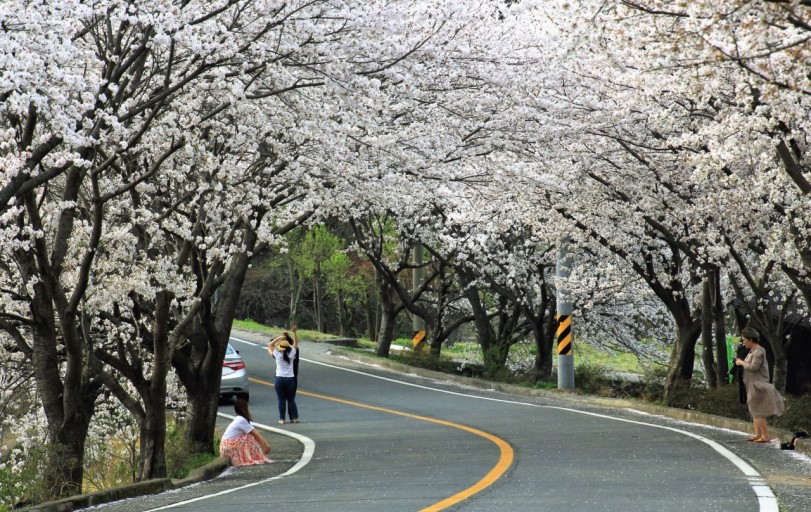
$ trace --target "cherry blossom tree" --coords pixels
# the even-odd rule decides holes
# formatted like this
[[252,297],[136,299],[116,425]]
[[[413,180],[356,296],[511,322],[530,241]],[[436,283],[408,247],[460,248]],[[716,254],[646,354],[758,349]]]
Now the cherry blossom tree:
[[[102,274],[95,273],[99,255],[123,249],[149,250],[135,243],[137,232],[118,242],[107,237],[126,236],[126,230],[109,230],[109,225],[127,217],[121,197],[137,201],[138,196],[172,183],[172,174],[160,175],[171,166],[189,171],[206,158],[194,157],[193,142],[183,124],[215,118],[246,94],[241,86],[255,78],[275,61],[268,57],[260,67],[249,67],[245,55],[249,49],[267,53],[269,35],[303,6],[259,1],[208,3],[101,2],[90,6],[70,1],[52,5],[5,2],[2,7],[2,47],[14,79],[5,74],[2,88],[3,158],[2,188],[4,293],[3,304],[4,327],[11,332],[19,350],[30,356],[49,423],[54,466],[63,468],[50,487],[59,495],[75,493],[81,486],[83,444],[104,373],[92,350],[97,322],[109,298],[119,305],[121,291],[137,290],[156,276],[170,278],[172,273],[131,272],[129,276],[148,275],[141,285],[118,282],[123,288],[107,289]],[[141,417],[163,416],[165,357],[153,360],[146,377],[156,415],[149,410]],[[194,289],[179,282],[167,282],[142,294],[148,301],[156,297],[164,312]],[[166,328],[157,318],[152,340],[159,355],[171,355]],[[162,474],[162,463],[147,456],[145,476]],[[201,94],[228,90],[229,94],[210,98]],[[185,151],[180,164],[172,158],[181,148]],[[304,87],[310,82],[306,76],[292,85]],[[86,306],[91,291],[96,308]],[[194,113],[179,109],[181,99]],[[126,259],[117,255],[111,259],[121,264]],[[172,208],[147,212],[161,215]],[[213,292],[216,281],[204,287]]]
[[[670,135],[660,129],[662,147],[677,152],[694,188],[700,186],[703,197],[691,193],[689,222],[699,229],[689,242],[703,260],[726,268],[732,284],[749,283],[749,290],[737,285],[735,292],[747,306],[753,321],[760,317],[784,318],[796,289],[806,297],[808,268],[803,262],[808,247],[807,224],[793,219],[807,219],[808,202],[804,198],[802,166],[807,115],[807,77],[801,71],[807,40],[808,7],[799,2],[698,2],[667,4],[659,2],[620,2],[607,9],[603,20],[606,40],[634,42],[620,46],[614,43],[615,69],[625,68],[625,85],[644,92],[648,98],[673,98],[673,107],[658,109],[672,120],[692,117],[692,127]],[[759,328],[770,344],[778,361],[775,377],[778,384],[783,381],[785,325],[778,321],[773,325],[759,321]],[[764,293],[764,281],[751,278],[754,268],[761,268],[769,283]],[[782,277],[769,269],[778,267],[786,274]],[[643,46],[644,54],[632,50]]]
[[[590,325],[586,333],[646,354],[658,351],[633,338],[663,338],[662,329],[674,329],[666,390],[691,379],[700,332],[705,375],[721,376],[722,309],[736,294],[780,355],[783,323],[767,324],[772,310],[800,296],[811,306],[811,255],[807,172],[808,8],[803,2],[522,1],[426,2],[229,0],[180,2],[62,0],[45,5],[13,0],[0,5],[0,103],[0,324],[15,352],[29,359],[48,423],[53,456],[69,462],[52,482],[61,496],[80,490],[83,444],[104,387],[116,396],[140,425],[141,479],[163,475],[167,376],[174,369],[188,396],[188,441],[193,451],[211,451],[221,365],[245,275],[253,260],[297,226],[338,218],[352,225],[356,244],[376,267],[384,312],[378,352],[387,353],[395,318],[404,309],[429,321],[434,354],[455,326],[473,320],[483,352],[496,367],[506,362],[510,345],[532,336],[537,348],[536,377],[549,377],[555,296],[552,272],[560,240],[569,235],[581,266],[567,283]],[[414,291],[401,277],[413,267],[407,254],[419,243],[431,257],[425,282]]]

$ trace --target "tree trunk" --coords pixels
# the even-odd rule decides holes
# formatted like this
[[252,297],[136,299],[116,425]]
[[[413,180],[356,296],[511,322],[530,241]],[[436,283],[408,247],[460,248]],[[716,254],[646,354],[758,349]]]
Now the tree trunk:
[[773,378],[773,384],[778,391],[785,394],[787,379],[788,371],[787,373],[788,363],[787,358],[784,356],[779,359],[775,359],[774,373]]
[[719,385],[725,385],[729,384],[729,356],[727,351],[726,334],[726,328],[724,320],[724,307],[721,289],[720,276],[719,268],[715,268],[712,273],[713,279],[713,295],[712,299],[713,319],[716,353],[716,377]]
[[156,313],[153,334],[153,353],[154,357],[153,366],[146,391],[147,395],[142,397],[144,402],[145,414],[140,436],[141,480],[167,477],[167,472],[165,452],[166,428],[166,399],[167,391],[166,378],[171,366],[170,355],[171,351],[168,332],[169,312],[171,306],[172,294],[164,290],[156,294]]
[[[33,338],[32,357],[34,376],[48,423],[48,467],[44,475],[44,488],[51,490],[54,499],[80,494],[82,490],[84,458],[84,448],[90,423],[95,410],[95,402],[100,390],[98,384],[90,381],[87,374],[90,370],[85,365],[91,357],[85,358],[82,352],[76,353],[65,347],[67,361],[63,383],[58,356],[57,332],[54,328],[53,316],[44,318],[35,313],[32,329]],[[34,303],[40,314],[51,309],[50,304],[35,298]],[[39,283],[34,286],[35,290],[44,287]]]
[[[85,443],[88,435],[89,427],[94,410],[93,405],[82,404],[70,418],[66,418],[66,422],[58,427],[49,429],[48,466],[43,475],[43,484],[45,489],[51,489],[51,498],[56,499],[72,496],[82,492],[84,452]],[[92,402],[95,403],[95,395]]]
[[788,363],[787,359],[786,348],[783,343],[782,328],[779,332],[769,331],[760,334],[764,337],[770,348],[774,358],[773,363],[773,367],[771,372],[772,382],[775,388],[783,394],[786,388]]
[[712,390],[718,386],[718,381],[716,371],[716,366],[714,358],[712,325],[713,326],[711,277],[708,275],[703,278],[702,295],[701,322],[702,358],[705,378],[707,387]]
[[399,311],[395,303],[393,291],[390,286],[383,278],[378,279],[381,314],[379,319],[381,323],[378,336],[377,355],[381,357],[389,357],[391,343],[394,338],[396,323],[396,318]]
[[304,279],[297,274],[293,259],[288,257],[287,259],[288,273],[290,285],[289,316],[288,321],[288,325],[293,325],[298,323],[298,310],[302,295]]
[[158,401],[164,405],[161,411],[159,405],[155,404],[145,405],[147,412],[140,427],[140,459],[141,465],[139,477],[140,481],[167,477],[167,471],[165,451],[166,429],[165,394],[165,384],[163,398]]
[[346,312],[342,294],[339,288],[336,293],[337,319],[338,319],[339,333],[341,337],[347,337],[346,318]]
[[[34,377],[48,425],[48,469],[44,475],[44,488],[52,490],[54,498],[66,497],[82,492],[84,448],[90,422],[95,411],[95,401],[100,392],[100,385],[95,378],[99,364],[89,351],[80,333],[77,313],[89,276],[89,270],[94,252],[86,251],[71,297],[65,296],[66,290],[59,281],[75,213],[70,209],[65,209],[59,223],[58,233],[48,241],[42,238],[34,240],[34,251],[21,250],[15,251],[15,259],[26,282],[31,284],[32,293],[30,302],[32,345],[30,354]],[[28,193],[24,201],[31,226],[38,230],[43,229],[36,200],[33,193]],[[78,193],[79,173],[69,172],[64,197],[73,200]],[[93,236],[88,247],[96,247],[101,230],[98,209],[94,213]],[[17,218],[20,225],[26,225],[22,214]]]
[[375,315],[375,305],[371,288],[367,286],[366,291],[366,299],[364,304],[364,308],[366,324],[366,334],[369,340],[373,342],[377,342],[376,332],[377,334]]
[[[100,351],[97,355],[110,366],[119,370],[137,391],[141,399],[137,399],[117,380],[111,374],[103,372],[100,377],[107,387],[130,412],[137,422],[139,430],[138,455],[132,462],[134,468],[138,464],[138,470],[132,475],[135,481],[167,477],[165,450],[166,428],[166,415],[165,410],[166,394],[165,377],[158,379],[148,379],[143,376],[136,365],[131,365]],[[162,381],[163,385],[152,386],[151,382]]]
[[214,453],[213,438],[219,399],[219,391],[224,357],[230,330],[215,330],[211,328],[213,319],[210,313],[203,315],[190,338],[192,349],[188,357],[181,359],[175,358],[176,368],[180,362],[184,369],[177,371],[188,395],[189,407],[185,435],[185,439],[192,453]]
[[554,312],[556,311],[556,298],[553,296],[547,300],[544,292],[544,298],[542,302],[541,308],[543,314],[539,319],[537,316],[533,319],[532,326],[536,349],[536,353],[534,365],[534,374],[533,378],[536,382],[541,381],[552,381],[553,355],[553,351],[556,334],[556,320]]
[[[183,320],[194,324],[188,333],[188,345],[181,351],[175,351],[172,361],[181,382],[187,391],[189,403],[189,413],[186,426],[185,439],[192,453],[214,453],[213,443],[223,362],[243,282],[251,260],[250,254],[255,254],[256,232],[245,227],[243,238],[243,252],[235,256],[229,268],[221,275],[222,283],[218,288],[204,286],[198,309],[189,312]],[[201,281],[212,282],[220,272],[214,266]],[[216,290],[218,294],[216,304],[211,300]]]
[[[173,362],[181,382],[186,390],[188,397],[188,413],[185,434],[185,440],[191,453],[214,453],[213,441],[223,362],[230,332],[230,322],[228,328],[219,327],[221,317],[225,316],[225,310],[219,315],[219,307],[228,308],[221,300],[215,310],[209,301],[205,301],[200,313],[195,316],[194,327],[188,336],[189,345],[185,350],[176,352]],[[223,287],[230,289],[235,285],[229,277]],[[221,296],[226,296],[234,291],[225,290]]]
[[382,331],[383,321],[383,311],[382,300],[378,296],[378,301],[375,308],[375,315],[374,319],[375,323],[374,326],[375,338],[378,344],[380,340],[377,338]]
[[467,285],[465,293],[471,306],[474,319],[474,325],[476,330],[478,343],[481,348],[485,371],[488,375],[492,375],[504,366],[509,351],[509,347],[498,343],[494,334],[492,326],[486,310],[481,302],[478,289]]
[[472,309],[477,337],[477,342],[482,352],[486,364],[492,343],[492,327],[486,311],[482,305],[478,294],[478,290],[474,287],[468,287],[465,292]]
[[677,387],[689,386],[692,378],[695,359],[695,347],[700,331],[700,322],[688,318],[676,323],[676,340],[671,355],[664,388],[664,403],[671,403],[673,392]]
[[313,285],[313,292],[314,308],[316,327],[317,331],[322,333],[325,332],[324,309],[320,278],[320,272],[316,271],[312,279]]

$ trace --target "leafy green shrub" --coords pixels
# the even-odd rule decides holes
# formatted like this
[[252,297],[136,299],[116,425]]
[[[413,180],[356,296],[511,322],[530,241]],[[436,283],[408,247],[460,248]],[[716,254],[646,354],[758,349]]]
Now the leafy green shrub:
[[133,417],[114,402],[107,402],[97,409],[97,413],[85,446],[83,492],[93,492],[135,482],[139,471],[139,452],[138,448],[139,430],[137,423]]
[[557,389],[557,382],[547,381],[536,381],[533,385],[535,389],[541,389],[550,390]]
[[667,371],[667,367],[657,366],[645,372],[643,379],[643,388],[642,399],[654,403],[661,403],[664,399],[664,384]]
[[21,446],[16,446],[4,453],[0,453],[0,502],[0,512],[10,511],[19,507],[43,502],[51,499],[53,490],[44,486],[43,471],[48,471],[46,463],[47,455],[43,445],[30,447],[24,451]]
[[693,385],[693,381],[686,381],[677,379],[673,386],[667,399],[665,405],[671,407],[689,410],[698,410],[698,403],[705,389]]
[[584,393],[614,398],[639,398],[644,394],[645,386],[644,382],[634,381],[615,376],[606,366],[599,364],[588,362],[584,362],[576,366],[575,371],[575,383],[578,390]]
[[775,426],[794,432],[801,430],[811,433],[811,395],[805,395],[798,397],[788,395],[786,398],[786,410],[783,415],[774,419],[773,422]]
[[170,478],[184,478],[188,476],[191,471],[204,465],[212,461],[218,457],[213,452],[218,450],[219,439],[215,439],[215,445],[211,453],[192,453],[183,435],[183,427],[182,422],[175,420],[168,420],[166,440],[166,453],[167,475]]
[[577,365],[575,369],[576,386],[578,390],[586,394],[605,395],[607,390],[611,388],[611,379],[607,368],[601,365],[587,362],[584,362]]
[[693,392],[695,399],[696,409],[701,412],[712,414],[729,418],[745,420],[749,420],[748,410],[745,404],[740,404],[739,387],[736,382],[735,384],[727,385],[712,389],[700,388],[693,388]]

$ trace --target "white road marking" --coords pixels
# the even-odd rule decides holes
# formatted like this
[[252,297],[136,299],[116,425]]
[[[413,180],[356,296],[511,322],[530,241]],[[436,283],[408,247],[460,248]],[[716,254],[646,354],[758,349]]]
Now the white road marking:
[[246,344],[250,346],[259,347],[263,345],[260,345],[260,344],[246,340],[241,339],[230,335],[229,339],[237,341]]
[[760,474],[751,466],[731,451],[715,441],[687,431],[676,428],[616,417],[564,407],[534,404],[511,400],[488,397],[484,397],[435,388],[379,376],[351,369],[344,368],[326,363],[306,359],[302,359],[307,362],[399,384],[464,397],[539,408],[552,408],[596,417],[668,430],[696,439],[708,445],[738,468],[747,478],[758,499],[759,505],[759,512],[779,512],[776,496]]
[[[542,405],[489,397],[484,397],[430,387],[375,375],[360,371],[308,359],[302,358],[306,362],[403,385],[464,397],[539,408],[552,408],[596,417],[668,430],[693,438],[706,444],[728,460],[744,474],[758,499],[759,505],[759,512],[779,512],[776,496],[760,474],[750,465],[724,446],[712,440],[690,432],[672,427],[664,426],[569,408],[557,406]],[[262,345],[242,339],[231,337],[236,341],[257,347]]]
[[[274,432],[292,437],[296,439],[303,444],[304,448],[303,454],[300,460],[285,473],[269,478],[249,484],[206,495],[150,510],[145,512],[150,512],[169,509],[208,499],[219,496],[225,495],[256,486],[265,484],[295,473],[308,464],[312,459],[314,453],[315,445],[314,441],[307,437],[297,433],[279,429],[258,423],[251,423],[256,427],[268,431]],[[233,420],[234,416],[221,413],[218,416]]]
[[[308,464],[312,459],[315,447],[315,443],[312,439],[297,433],[272,427],[264,424],[252,422],[252,424],[258,428],[294,438],[301,442],[304,447],[303,455],[300,460],[285,473],[273,477],[235,488],[219,492],[198,497],[158,508],[152,509],[145,512],[150,512],[169,509],[208,499],[219,496],[225,495],[248,488],[264,484],[284,477],[295,473]],[[261,345],[256,343],[231,336],[230,339],[236,341],[255,347],[260,347]],[[218,412],[218,416],[232,420],[234,416]]]

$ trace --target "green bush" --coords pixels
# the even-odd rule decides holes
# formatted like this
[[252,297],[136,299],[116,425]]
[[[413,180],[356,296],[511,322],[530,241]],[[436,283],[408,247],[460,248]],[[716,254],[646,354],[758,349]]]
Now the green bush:
[[740,404],[739,385],[736,383],[712,389],[700,388],[693,388],[694,402],[698,411],[706,413],[734,419],[749,420],[748,410],[745,404]]
[[584,362],[577,365],[575,368],[576,387],[580,391],[587,394],[606,395],[606,391],[611,388],[611,380],[608,369],[604,366],[594,363]]
[[219,439],[215,439],[215,443],[211,453],[192,453],[183,435],[183,425],[180,421],[174,420],[168,420],[166,440],[166,453],[167,475],[170,478],[174,478],[179,479],[187,477],[191,471],[204,465],[218,458],[214,453],[218,451]]
[[792,432],[792,433],[801,430],[811,433],[811,395],[805,395],[798,397],[788,395],[786,398],[786,410],[783,415],[774,419],[773,423],[776,427],[783,428]]
[[46,464],[46,452],[43,446],[30,448],[25,454],[24,460],[17,460],[15,468],[15,457],[11,452],[18,451],[19,447],[14,447],[5,454],[0,453],[0,492],[0,512],[10,511],[20,507],[43,502],[52,499],[54,490],[45,487],[43,473],[49,470]]
[[642,399],[654,403],[661,403],[664,399],[664,384],[667,372],[667,368],[662,366],[657,366],[646,371],[643,377],[643,386]]
[[557,388],[558,385],[557,382],[547,381],[538,381],[534,383],[533,387],[536,389],[552,390]]

